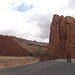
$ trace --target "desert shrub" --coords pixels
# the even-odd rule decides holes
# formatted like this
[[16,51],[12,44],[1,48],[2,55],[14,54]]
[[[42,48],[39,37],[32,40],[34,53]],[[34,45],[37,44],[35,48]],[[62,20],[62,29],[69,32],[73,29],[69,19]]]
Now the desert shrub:
[[7,64],[3,65],[6,66],[10,66]]
[[41,53],[42,54],[46,54],[48,52],[43,50]]
[[33,56],[36,58],[38,58],[40,55],[42,51],[43,50],[39,47],[33,52]]

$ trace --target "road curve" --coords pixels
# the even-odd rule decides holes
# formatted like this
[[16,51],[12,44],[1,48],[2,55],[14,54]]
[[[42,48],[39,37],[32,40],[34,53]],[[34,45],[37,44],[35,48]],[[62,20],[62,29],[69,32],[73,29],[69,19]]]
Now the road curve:
[[3,69],[0,69],[0,75],[75,75],[75,63],[70,63],[60,62],[62,63],[58,62],[49,61],[47,62],[42,62],[33,64],[20,66]]

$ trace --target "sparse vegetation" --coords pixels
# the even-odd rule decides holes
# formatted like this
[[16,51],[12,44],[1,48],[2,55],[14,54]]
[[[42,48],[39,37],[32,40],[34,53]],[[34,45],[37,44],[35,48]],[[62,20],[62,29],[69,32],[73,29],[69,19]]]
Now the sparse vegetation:
[[3,65],[6,66],[10,66],[7,64]]
[[34,47],[39,47],[44,48],[48,48],[48,43],[44,43],[38,42],[34,40],[34,41],[24,39],[17,37],[13,36],[14,38],[21,42],[24,42],[26,45]]
[[46,54],[48,52],[46,51],[42,51],[41,54]]
[[39,47],[33,52],[33,56],[36,58],[38,58],[40,55],[42,51],[42,49],[43,48]]
[[10,57],[0,56],[0,70],[2,68],[6,68],[16,66],[22,65],[35,63],[38,62],[38,59],[37,59],[33,57],[28,57],[30,56],[26,57],[25,58],[29,60],[25,60],[25,64],[24,62],[23,58],[24,59],[24,57]]

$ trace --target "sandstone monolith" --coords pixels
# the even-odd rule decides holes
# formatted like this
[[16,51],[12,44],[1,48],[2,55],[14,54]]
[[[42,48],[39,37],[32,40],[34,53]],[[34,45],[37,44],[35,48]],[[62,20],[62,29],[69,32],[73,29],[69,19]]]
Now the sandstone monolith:
[[65,16],[67,17],[61,16],[63,15],[60,16],[56,14],[53,16],[53,18],[50,29],[50,35],[49,42],[49,46],[48,51],[47,49],[48,54],[56,56],[58,58],[67,58],[67,54],[68,52],[71,56],[71,58],[75,58],[75,19],[74,18],[70,16]]

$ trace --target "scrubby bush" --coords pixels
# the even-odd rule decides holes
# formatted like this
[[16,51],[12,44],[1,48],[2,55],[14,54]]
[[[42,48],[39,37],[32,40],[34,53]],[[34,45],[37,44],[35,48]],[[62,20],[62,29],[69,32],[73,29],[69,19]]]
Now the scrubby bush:
[[33,52],[33,56],[36,58],[38,58],[40,55],[42,51],[43,50],[39,47]]

